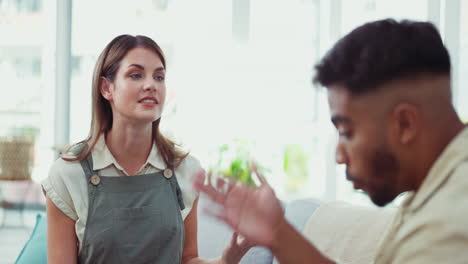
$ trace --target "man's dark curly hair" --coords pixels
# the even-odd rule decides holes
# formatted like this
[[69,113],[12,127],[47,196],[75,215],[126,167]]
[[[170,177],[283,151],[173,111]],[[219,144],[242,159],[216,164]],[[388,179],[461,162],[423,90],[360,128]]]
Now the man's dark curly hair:
[[316,71],[314,83],[326,86],[336,83],[341,83],[355,96],[376,90],[379,86],[389,81],[404,78],[423,73],[434,74],[450,74],[450,60],[448,52],[444,45],[437,29],[433,24],[426,22],[417,22],[405,20],[400,22],[391,19],[387,19],[364,24],[351,32],[338,41],[334,46],[315,67]]

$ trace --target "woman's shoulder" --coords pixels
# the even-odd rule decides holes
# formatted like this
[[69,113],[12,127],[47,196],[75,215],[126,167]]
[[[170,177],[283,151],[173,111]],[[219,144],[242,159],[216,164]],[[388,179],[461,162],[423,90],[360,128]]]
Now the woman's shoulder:
[[53,172],[57,172],[65,170],[68,172],[81,168],[80,160],[78,158],[82,152],[87,150],[88,146],[88,144],[84,142],[79,142],[75,144],[74,144],[69,147],[63,152],[60,154],[59,158],[55,160],[51,167],[51,171]]
[[188,154],[182,161],[176,169],[176,173],[178,171],[184,173],[192,173],[201,169],[202,169],[201,163],[200,162],[196,157],[191,154]]
[[194,188],[192,182],[193,177],[198,171],[202,169],[200,162],[194,155],[188,154],[180,164],[175,170],[175,173],[177,177],[178,183],[182,191],[183,201],[184,201],[185,209],[181,212],[185,220],[186,215],[187,216],[191,209],[194,201],[198,196],[198,192]]
[[78,176],[79,175],[83,174],[83,169],[82,169],[80,161],[76,160],[77,161],[72,161],[64,160],[61,156],[54,161],[49,170],[49,178],[72,178],[72,179]]
[[86,180],[81,166],[80,161],[69,161],[65,160],[61,157],[60,157],[54,161],[49,170],[48,176],[41,183],[43,190],[55,205],[63,212],[73,220],[78,220],[77,208],[81,205],[76,206],[76,202],[80,203],[83,199],[81,197],[86,194]]

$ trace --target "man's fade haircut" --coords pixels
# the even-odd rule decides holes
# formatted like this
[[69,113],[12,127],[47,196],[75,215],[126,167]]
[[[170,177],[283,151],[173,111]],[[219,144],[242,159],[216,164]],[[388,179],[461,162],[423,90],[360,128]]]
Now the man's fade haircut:
[[313,82],[326,87],[335,83],[343,84],[353,95],[359,95],[374,91],[381,85],[393,80],[405,78],[424,73],[431,74],[450,74],[451,67],[449,54],[442,41],[440,34],[434,25],[428,22],[418,22],[406,20],[399,22],[392,19],[386,19],[367,23],[355,29],[337,42],[334,46],[315,67],[316,73]]

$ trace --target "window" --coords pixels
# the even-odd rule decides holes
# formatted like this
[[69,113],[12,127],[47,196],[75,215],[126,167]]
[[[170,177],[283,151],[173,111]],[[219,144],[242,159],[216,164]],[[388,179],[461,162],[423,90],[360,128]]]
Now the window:
[[[51,36],[54,26],[48,16],[52,15],[42,9],[42,1],[38,0],[19,1],[3,0],[0,4],[0,33],[3,37],[0,41],[0,77],[3,83],[0,88],[2,96],[0,98],[0,134],[1,140],[6,141],[25,139],[33,141],[33,165],[31,177],[38,182],[46,176],[53,159],[52,149],[53,139],[53,120],[49,117],[53,115],[53,66],[53,42]],[[48,1],[48,4],[53,5],[54,1]]]
[[468,41],[468,1],[460,1],[461,6],[460,13],[460,39],[459,54],[452,54],[452,56],[458,56],[458,63],[459,61],[458,70],[458,88],[456,94],[456,102],[458,110],[459,115],[465,123],[468,123],[468,104],[465,102],[468,102]]
[[[82,0],[73,2],[72,19],[81,23],[72,23],[72,42],[70,106],[70,142],[76,142],[85,138],[89,129],[91,110],[89,106],[91,99],[91,77],[97,57],[106,44],[117,35],[126,33],[148,35],[157,41],[166,53],[168,65],[167,84],[169,96],[164,118],[164,129],[185,145],[208,167],[218,147],[237,138],[255,143],[255,156],[272,171],[270,181],[282,198],[289,199],[307,196],[361,202],[361,195],[354,192],[343,175],[344,168],[335,165],[334,156],[336,135],[330,122],[325,92],[312,86],[311,81],[314,65],[334,43],[337,39],[364,22],[385,18],[428,20],[431,11],[430,0],[409,1],[367,0],[342,1],[298,0],[288,1],[248,0],[218,1],[214,0],[191,1],[165,1],[145,0],[136,5],[126,1],[102,1]],[[45,176],[53,158],[51,149],[53,144],[54,80],[53,70],[55,34],[53,20],[46,19],[48,9],[43,5],[55,5],[49,1],[3,0],[1,6],[0,32],[13,38],[0,40],[0,73],[7,84],[0,89],[10,89],[11,97],[2,98],[0,117],[4,120],[0,130],[3,136],[25,133],[37,133],[37,151],[41,153],[35,174]],[[466,22],[467,4],[463,2],[461,10],[460,50],[458,57],[467,57]],[[468,110],[462,102],[467,92],[459,88],[457,97],[459,114],[466,120]],[[467,67],[465,61],[460,59],[459,87],[466,86]],[[108,10],[109,4],[114,7],[103,19],[102,10]],[[443,5],[436,11],[444,13]],[[300,174],[308,174],[306,180]]]
[[428,20],[428,1],[426,0],[407,1],[403,0],[357,0],[358,1],[341,0],[342,5],[341,10],[342,14],[341,33],[346,34],[351,30],[364,23],[380,19],[391,18],[398,20],[404,19],[419,20]]
[[[191,153],[198,157],[205,166],[210,166],[219,147],[236,139],[254,143],[254,154],[271,172],[270,182],[275,188],[281,198],[288,199],[310,196],[333,200],[338,199],[364,204],[371,204],[368,198],[352,190],[352,186],[344,179],[344,166],[336,166],[334,159],[336,135],[331,125],[324,91],[312,87],[311,80],[314,65],[335,42],[339,38],[363,23],[384,18],[423,20],[433,19],[433,14],[443,15],[445,3],[435,6],[433,1],[346,0],[323,1],[317,0],[270,1],[264,0],[238,0],[228,1],[204,0],[195,2],[145,0],[136,5],[122,1],[98,1],[85,0],[73,2],[73,20],[81,23],[72,23],[72,49],[71,122],[71,141],[75,142],[88,136],[91,110],[80,106],[90,104],[91,76],[98,54],[111,39],[120,34],[142,34],[150,36],[158,42],[166,53],[168,64],[167,85],[170,97],[163,117],[165,130],[191,149]],[[106,13],[106,19],[102,18],[101,11],[109,5],[114,5],[114,11]],[[303,179],[300,175],[305,173],[309,176]],[[460,73],[460,79],[468,75]],[[467,47],[459,49],[465,53]]]
[[[315,1],[296,0],[292,1],[242,0],[228,1],[206,0],[193,2],[187,1],[143,1],[137,5],[124,1],[96,1],[84,0],[74,2],[73,19],[88,18],[74,24],[72,29],[74,68],[72,75],[71,102],[71,141],[75,142],[87,137],[90,120],[90,109],[83,109],[82,105],[89,105],[92,73],[98,54],[113,37],[124,33],[148,35],[161,45],[167,56],[168,66],[166,81],[169,93],[169,101],[163,118],[167,132],[177,137],[207,166],[219,146],[235,139],[240,139],[255,142],[259,153],[254,153],[275,176],[271,181],[281,194],[287,192],[281,187],[287,179],[283,171],[283,161],[287,145],[300,145],[304,148],[293,153],[309,160],[309,154],[316,144],[313,102],[315,91],[310,82],[313,63],[317,58],[316,31],[318,10]],[[106,19],[102,19],[102,11],[112,4],[114,11],[106,13]],[[304,186],[291,183],[291,192],[299,192],[295,188]]]
[[3,10],[7,12],[20,13],[39,13],[41,12],[42,4],[42,0],[3,0],[1,1],[0,2],[0,6],[1,10]]

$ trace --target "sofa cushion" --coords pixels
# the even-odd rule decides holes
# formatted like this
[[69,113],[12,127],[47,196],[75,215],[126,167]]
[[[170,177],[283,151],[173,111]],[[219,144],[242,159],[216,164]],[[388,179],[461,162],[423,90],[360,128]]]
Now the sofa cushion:
[[396,210],[395,208],[382,208],[358,206],[342,202],[328,202],[321,205],[308,220],[304,229],[304,235],[324,254],[335,261],[351,264],[369,264],[374,263],[374,259],[380,244],[385,236],[393,220]]
[[[307,221],[314,212],[321,204],[320,200],[311,198],[307,199],[293,200],[286,204],[285,211],[285,218],[298,232],[302,232],[304,228]],[[275,264],[279,263],[275,257],[273,263]]]
[[18,264],[32,264],[30,263],[39,264],[47,264],[47,224],[46,217],[40,214],[36,215],[36,222],[33,230],[31,235],[29,239],[21,251],[15,263]]
[[[232,235],[232,229],[224,223],[204,213],[205,208],[212,208],[218,206],[203,194],[201,194],[199,199],[198,206],[198,249],[200,258],[216,258],[221,256],[224,249],[230,242]],[[273,257],[271,253],[268,249],[261,247],[252,247],[249,251],[242,259],[240,263],[243,264],[271,264]]]
[[320,205],[320,201],[317,199],[313,199],[311,198],[309,199],[293,200],[287,203],[285,210],[285,216],[289,223],[294,227],[300,232],[302,232],[307,221],[314,212]]

